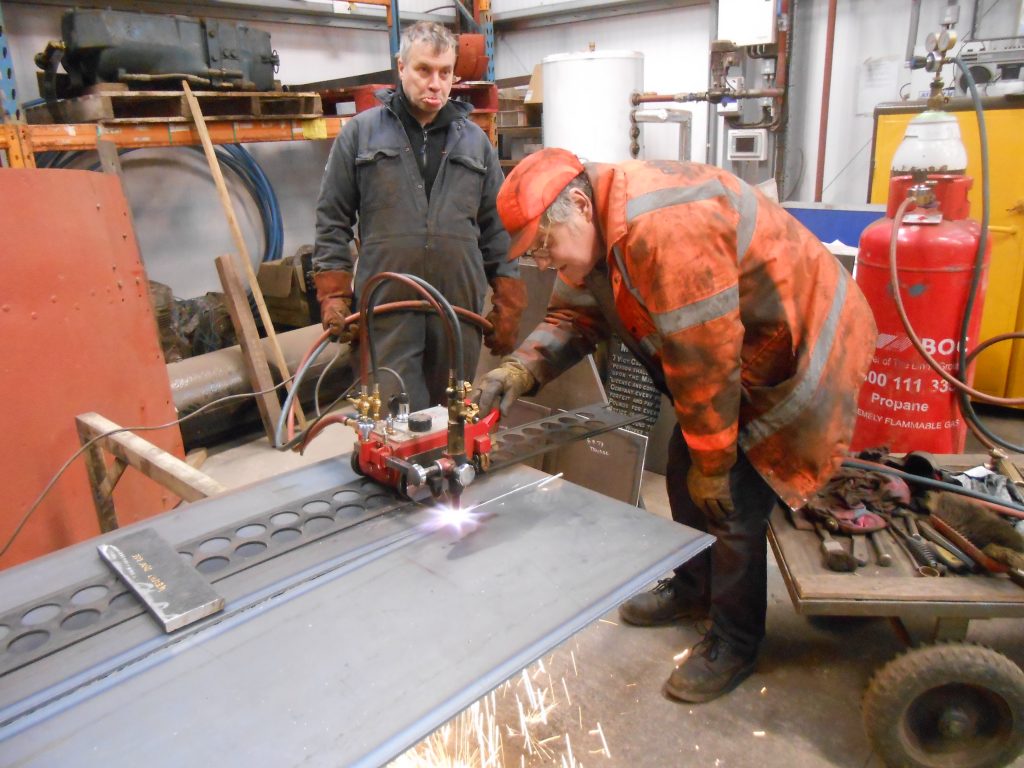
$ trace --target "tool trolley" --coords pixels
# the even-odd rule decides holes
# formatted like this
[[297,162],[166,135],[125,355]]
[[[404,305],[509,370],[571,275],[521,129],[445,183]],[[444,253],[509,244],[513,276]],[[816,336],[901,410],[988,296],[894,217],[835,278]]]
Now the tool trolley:
[[[1024,589],[1003,576],[978,575],[931,577],[922,576],[887,534],[893,557],[892,566],[880,567],[872,551],[868,565],[848,574],[827,570],[819,538],[814,531],[796,530],[782,508],[776,508],[769,522],[768,538],[796,611],[805,616],[886,617],[909,649],[877,670],[867,686],[862,703],[863,722],[869,740],[887,765],[920,768],[977,768],[1007,765],[1024,750],[1024,671],[1013,660],[992,649],[965,641],[971,619],[1024,618]],[[931,623],[930,639],[915,646],[904,621]]]

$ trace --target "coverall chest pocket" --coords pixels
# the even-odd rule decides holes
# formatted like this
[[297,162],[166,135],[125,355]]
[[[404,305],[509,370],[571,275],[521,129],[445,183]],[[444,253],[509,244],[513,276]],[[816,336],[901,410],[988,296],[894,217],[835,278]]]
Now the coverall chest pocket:
[[463,154],[451,154],[449,158],[446,172],[450,203],[459,211],[475,218],[480,205],[486,171],[486,167],[482,162],[471,156]]
[[407,187],[405,180],[406,175],[399,150],[391,148],[376,148],[357,155],[355,161],[358,177],[360,197],[360,210],[367,211],[400,205],[403,190]]

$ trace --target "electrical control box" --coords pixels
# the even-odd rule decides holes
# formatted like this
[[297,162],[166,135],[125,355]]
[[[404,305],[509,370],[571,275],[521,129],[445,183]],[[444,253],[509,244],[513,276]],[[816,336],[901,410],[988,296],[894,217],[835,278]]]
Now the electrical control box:
[[776,39],[776,0],[719,0],[717,39],[730,41],[739,46],[763,45],[774,43]]
[[767,157],[767,129],[740,129],[730,130],[728,134],[727,156],[730,161],[744,160],[765,161]]

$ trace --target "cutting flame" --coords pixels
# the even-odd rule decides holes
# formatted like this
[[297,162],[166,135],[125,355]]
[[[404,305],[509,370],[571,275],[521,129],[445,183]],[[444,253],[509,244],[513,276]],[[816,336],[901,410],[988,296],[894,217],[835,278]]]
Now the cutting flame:
[[438,505],[430,509],[430,518],[427,526],[432,530],[448,529],[460,534],[472,532],[478,528],[485,515],[474,512],[473,508],[459,508],[449,505]]

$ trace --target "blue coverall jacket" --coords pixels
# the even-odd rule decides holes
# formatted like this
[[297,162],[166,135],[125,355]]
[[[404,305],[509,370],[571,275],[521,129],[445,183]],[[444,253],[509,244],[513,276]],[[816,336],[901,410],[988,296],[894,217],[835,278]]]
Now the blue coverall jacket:
[[[433,285],[453,304],[481,313],[488,283],[498,276],[518,277],[518,265],[507,260],[509,239],[496,210],[495,199],[503,178],[497,154],[484,131],[467,118],[473,107],[460,102],[449,102],[460,114],[444,128],[447,133],[439,169],[428,199],[422,175],[407,134],[395,110],[393,89],[376,93],[383,106],[356,115],[345,125],[332,146],[321,185],[316,217],[315,270],[355,271],[354,290],[356,303],[368,278],[381,271],[412,273]],[[379,364],[396,370],[403,376],[413,410],[442,402],[448,376],[448,352],[439,325],[432,317],[405,314],[375,318],[374,325]],[[463,323],[465,378],[473,378],[480,347],[480,333]],[[380,302],[417,297],[395,284],[379,292]],[[357,222],[359,235],[358,259],[349,251]]]

